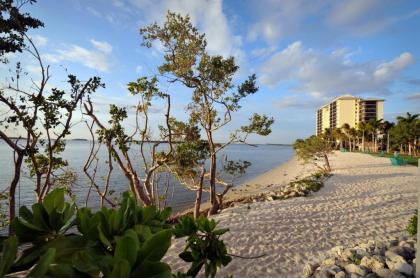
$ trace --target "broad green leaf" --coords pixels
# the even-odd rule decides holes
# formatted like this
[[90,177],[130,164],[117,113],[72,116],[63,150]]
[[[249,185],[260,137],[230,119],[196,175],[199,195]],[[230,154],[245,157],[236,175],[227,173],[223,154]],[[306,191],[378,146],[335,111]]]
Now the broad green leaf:
[[152,278],[171,278],[171,269],[169,265],[165,263],[161,262],[155,262],[145,261],[141,266],[141,267],[136,268],[133,272],[133,277]]
[[164,230],[155,234],[148,240],[142,246],[139,251],[138,259],[140,260],[138,262],[141,266],[141,263],[147,260],[150,261],[160,261],[167,251],[170,246],[171,242],[172,232],[171,230]]
[[57,188],[52,191],[48,194],[47,194],[42,203],[49,215],[54,209],[58,212],[62,212],[64,205],[65,200],[64,197],[64,189],[60,188]]
[[131,268],[129,262],[125,260],[121,260],[117,262],[114,267],[111,274],[111,278],[118,278],[127,277],[131,277]]
[[102,227],[101,223],[98,227],[99,237],[100,240],[105,246],[106,247],[111,250],[113,249],[111,242],[110,242],[104,233]]
[[0,277],[3,277],[8,271],[16,258],[17,253],[18,241],[17,237],[16,236],[12,236],[3,242],[1,258],[0,263]]
[[96,263],[94,258],[88,251],[84,250],[76,253],[72,256],[72,265],[78,270],[82,272],[89,273],[95,272],[99,272],[100,269]]
[[37,203],[32,206],[33,217],[32,222],[32,223],[38,227],[40,229],[47,231],[49,230],[48,215],[41,203]]
[[169,218],[172,213],[172,208],[168,207],[164,209],[160,212],[160,216],[161,220],[165,221],[166,220]]
[[147,240],[153,236],[151,235],[153,235],[149,226],[145,225],[136,225],[135,228],[134,228],[139,237],[140,241],[143,242]]
[[47,251],[40,259],[38,263],[32,270],[27,277],[31,277],[38,278],[44,277],[48,270],[50,265],[54,260],[56,253],[56,249],[52,248],[51,248],[47,250]]
[[116,246],[114,254],[114,259],[115,257],[116,261],[125,260],[129,262],[130,266],[133,266],[136,261],[137,257],[138,245],[134,239],[132,237],[128,236],[123,236],[118,238],[117,239]]

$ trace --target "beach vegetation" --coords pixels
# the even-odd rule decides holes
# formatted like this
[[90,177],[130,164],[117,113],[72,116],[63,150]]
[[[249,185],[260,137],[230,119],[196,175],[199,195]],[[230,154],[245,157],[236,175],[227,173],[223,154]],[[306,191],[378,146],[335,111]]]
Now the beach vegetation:
[[31,210],[23,206],[18,217],[12,221],[17,234],[3,240],[0,267],[0,276],[10,273],[19,272],[32,277],[101,277],[172,277],[170,265],[161,261],[171,244],[172,237],[186,238],[186,246],[179,257],[191,265],[187,273],[176,273],[173,277],[194,277],[204,268],[205,277],[214,277],[220,268],[227,265],[231,260],[224,242],[219,238],[229,230],[218,228],[216,221],[201,217],[197,220],[187,216],[183,217],[176,226],[169,225],[166,221],[171,214],[171,208],[160,210],[153,206],[145,207],[139,206],[133,194],[128,192],[124,193],[123,198],[116,208],[104,208],[94,213],[88,208],[77,209],[73,201],[66,202],[65,190],[57,188],[48,194],[41,203],[35,203]]
[[319,171],[307,177],[294,181],[290,182],[290,186],[297,188],[295,187],[297,187],[306,191],[313,192],[319,191],[322,187],[323,187],[325,178],[328,178],[331,174],[325,171]]
[[232,114],[241,108],[240,101],[250,95],[255,94],[258,90],[255,74],[250,75],[244,82],[235,86],[233,79],[239,68],[233,57],[225,57],[218,55],[211,55],[206,51],[207,42],[204,34],[200,34],[192,24],[189,16],[183,16],[168,11],[164,25],[153,24],[143,28],[139,31],[143,37],[143,46],[152,47],[157,43],[161,44],[164,53],[163,62],[158,68],[161,75],[166,76],[168,82],[180,84],[191,91],[191,101],[188,106],[190,121],[202,128],[205,134],[209,150],[208,184],[209,184],[211,208],[209,214],[217,213],[220,206],[217,195],[217,159],[219,152],[227,146],[235,142],[244,143],[250,134],[265,136],[271,133],[271,129],[274,119],[264,115],[254,114],[250,117],[250,124],[241,127],[232,133],[229,140],[225,144],[217,145],[214,139],[215,132],[228,125],[232,120]]
[[417,234],[418,220],[418,210],[416,210],[415,214],[411,217],[407,226],[406,229],[409,234],[409,235],[413,236]]
[[313,164],[322,171],[324,171],[328,173],[332,170],[330,165],[329,158],[330,154],[334,151],[333,144],[328,139],[322,136],[312,136],[306,139],[299,139],[292,145],[295,151],[298,158],[306,163],[311,163]]

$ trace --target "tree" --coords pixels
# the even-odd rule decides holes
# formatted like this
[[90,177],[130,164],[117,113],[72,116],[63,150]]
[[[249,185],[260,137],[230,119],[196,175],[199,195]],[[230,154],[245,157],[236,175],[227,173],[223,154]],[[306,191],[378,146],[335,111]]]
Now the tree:
[[362,151],[365,152],[365,135],[367,131],[368,130],[367,125],[365,122],[361,121],[362,122],[359,122],[357,127],[361,134],[362,140]]
[[401,151],[403,151],[403,147],[406,146],[408,154],[410,155],[414,154],[415,155],[417,154],[417,150],[418,140],[420,136],[420,121],[417,114],[406,113],[406,117],[401,116],[397,117],[397,124],[390,131],[392,139],[395,142],[393,143],[401,145]]
[[[159,90],[158,86],[158,79],[155,77],[150,78],[142,77],[133,82],[128,83],[128,89],[132,96],[139,97],[137,103],[134,107],[135,117],[135,130],[129,133],[124,127],[123,123],[128,117],[128,112],[126,107],[119,107],[111,103],[109,112],[110,118],[107,124],[100,120],[95,114],[93,104],[90,98],[84,105],[84,112],[93,122],[97,129],[98,139],[100,143],[105,145],[110,157],[114,160],[122,172],[124,177],[126,177],[130,188],[137,200],[142,202],[144,206],[159,205],[159,191],[157,187],[160,184],[156,181],[158,170],[170,161],[173,150],[172,138],[173,138],[170,113],[171,109],[171,100],[170,95]],[[146,144],[152,141],[150,133],[149,110],[152,102],[157,99],[166,101],[166,109],[164,114],[166,127],[160,127],[161,132],[159,141],[153,142],[150,151],[150,161],[147,156]],[[134,162],[137,153],[144,167],[144,175],[139,174]],[[169,146],[167,150],[159,151],[158,148],[162,141],[167,142]],[[140,152],[130,152],[131,147],[135,145],[139,146]]]
[[[328,140],[322,136],[312,136],[304,140],[299,138],[294,144],[293,147],[299,159],[303,160],[306,163],[313,163],[317,167],[326,172],[331,172],[331,168],[329,160],[329,156],[333,150],[332,144]],[[321,158],[324,162],[321,167],[318,162]]]
[[391,122],[387,121],[384,121],[382,126],[381,127],[381,133],[386,136],[386,146],[385,148],[387,153],[391,152],[390,151],[390,131],[394,126],[395,124]]
[[[82,102],[84,98],[103,85],[98,77],[93,77],[85,81],[81,81],[74,75],[68,75],[69,90],[64,90],[56,88],[48,89],[47,85],[50,78],[49,66],[45,65],[34,43],[26,33],[29,28],[36,28],[43,25],[40,21],[32,18],[27,14],[21,14],[19,10],[25,3],[32,3],[36,1],[18,1],[18,6],[14,6],[12,1],[0,1],[2,26],[4,33],[1,38],[1,55],[11,52],[27,52],[38,63],[41,79],[38,83],[31,80],[31,86],[21,86],[22,79],[26,74],[22,69],[19,62],[16,66],[15,76],[11,76],[10,83],[0,89],[0,103],[7,111],[0,120],[0,125],[4,131],[0,130],[0,138],[4,140],[14,153],[14,175],[9,188],[9,219],[12,220],[15,216],[15,194],[20,178],[23,161],[27,164],[31,175],[35,180],[35,190],[37,201],[41,202],[51,188],[64,182],[68,183],[72,180],[72,176],[61,168],[58,174],[57,169],[67,166],[67,162],[59,156],[64,151],[65,145],[64,139],[70,134],[74,112]],[[24,136],[17,139],[13,138],[9,131],[11,127],[19,128]]]
[[[231,122],[233,112],[238,111],[241,107],[239,103],[241,99],[257,92],[256,76],[252,75],[234,90],[233,77],[239,68],[232,57],[225,58],[219,55],[209,55],[206,50],[207,43],[204,34],[200,34],[196,28],[192,25],[188,16],[183,17],[177,14],[168,12],[166,21],[161,27],[156,23],[141,29],[140,32],[143,36],[143,46],[152,47],[153,43],[158,42],[162,45],[164,54],[164,62],[159,68],[160,73],[168,78],[169,83],[179,83],[192,90],[192,100],[188,107],[191,121],[201,127],[206,135],[209,146],[210,199],[211,205],[210,214],[217,212],[219,205],[217,200],[216,191],[217,152],[233,142],[244,142],[248,134],[253,133],[265,136],[271,132],[270,127],[274,119],[254,114],[250,124],[233,133],[228,143],[218,147],[214,139],[214,133]],[[245,135],[240,138],[240,134]]]
[[8,62],[4,54],[10,53],[21,52],[27,45],[25,41],[25,38],[29,29],[35,29],[43,26],[43,23],[39,20],[30,16],[28,13],[23,13],[19,10],[27,3],[32,4],[36,2],[36,0],[19,0],[15,1],[11,0],[1,0],[0,3],[0,60],[5,63]]
[[372,140],[372,150],[373,152],[377,152],[378,151],[377,147],[378,135],[379,131],[380,131],[383,124],[383,119],[370,119],[367,123],[367,130],[370,132]]

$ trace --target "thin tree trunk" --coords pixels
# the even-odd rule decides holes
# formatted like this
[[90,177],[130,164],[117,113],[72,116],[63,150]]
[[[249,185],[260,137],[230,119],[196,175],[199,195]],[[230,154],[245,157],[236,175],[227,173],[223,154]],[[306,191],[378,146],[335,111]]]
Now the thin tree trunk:
[[15,162],[15,166],[14,177],[10,185],[9,192],[9,235],[11,235],[15,233],[12,229],[12,224],[11,226],[12,221],[15,217],[15,206],[16,206],[15,202],[15,198],[16,188],[18,183],[20,179],[21,168],[24,156],[23,153],[17,153],[17,158]]
[[199,187],[196,192],[195,206],[194,209],[194,218],[196,219],[199,217],[200,213],[201,202],[202,198],[202,194],[204,178],[205,170],[203,169],[200,176],[200,180]]
[[331,169],[328,157],[329,156],[325,155],[324,156],[325,167],[328,172],[331,172]]
[[210,199],[211,207],[209,211],[209,215],[216,214],[219,208],[216,191],[216,166],[217,168],[216,161],[217,163],[216,157],[215,146],[213,141],[212,134],[211,130],[207,130],[207,135],[209,144],[210,152],[210,182],[209,180],[210,188]]
[[389,142],[390,135],[388,131],[387,136],[387,143],[386,152],[389,153],[390,149],[390,140]]

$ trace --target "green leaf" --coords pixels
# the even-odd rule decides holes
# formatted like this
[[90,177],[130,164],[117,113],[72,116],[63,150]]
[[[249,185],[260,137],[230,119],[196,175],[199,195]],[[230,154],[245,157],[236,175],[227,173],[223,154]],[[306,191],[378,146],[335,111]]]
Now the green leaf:
[[43,204],[37,203],[32,206],[33,217],[31,221],[34,225],[35,225],[41,230],[49,231],[48,217],[48,214],[42,205]]
[[124,236],[117,238],[116,249],[115,247],[114,257],[117,261],[121,260],[125,260],[129,262],[130,266],[133,266],[135,263],[137,258],[138,244],[132,237],[128,236]]
[[180,252],[179,257],[186,262],[191,262],[193,261],[193,257],[191,252],[189,251],[185,251],[181,253]]
[[172,213],[172,208],[168,207],[167,207],[160,212],[160,217],[162,221],[164,221],[168,219]]
[[111,243],[105,235],[102,228],[102,225],[100,225],[98,226],[99,238],[100,240],[107,248],[112,250],[113,248],[112,244]]
[[47,273],[47,277],[51,277],[68,278],[73,278],[86,277],[86,276],[82,274],[77,272],[70,264],[65,264],[59,263],[61,264],[55,264],[55,263],[51,265],[50,266]]
[[57,188],[52,191],[48,194],[47,194],[42,203],[44,207],[48,213],[50,215],[53,210],[57,210],[57,212],[62,212],[64,208],[64,201],[65,203],[64,196],[64,189],[60,188]]
[[171,278],[171,269],[168,264],[161,262],[155,262],[145,261],[141,266],[141,267],[136,268],[133,272],[133,277],[152,278]]
[[160,261],[167,251],[170,246],[171,242],[172,232],[171,230],[163,230],[153,235],[150,239],[146,241],[140,249],[138,257],[139,261],[137,262],[140,264],[146,260],[151,261]]
[[129,262],[125,260],[119,260],[115,265],[111,274],[111,278],[130,277],[131,277],[131,268]]
[[153,236],[151,235],[153,235],[149,226],[143,225],[136,225],[134,228],[141,242],[143,242],[147,240]]
[[82,272],[89,273],[95,272],[99,272],[100,269],[96,263],[94,258],[88,251],[84,250],[76,253],[72,256],[72,265],[78,270]]
[[1,258],[0,265],[0,277],[3,277],[8,271],[16,258],[17,253],[18,241],[17,237],[16,236],[12,236],[3,242]]
[[56,249],[52,248],[49,248],[45,254],[41,257],[39,262],[38,263],[32,270],[27,277],[31,277],[38,278],[44,277],[48,270],[50,265],[54,260],[56,253]]

